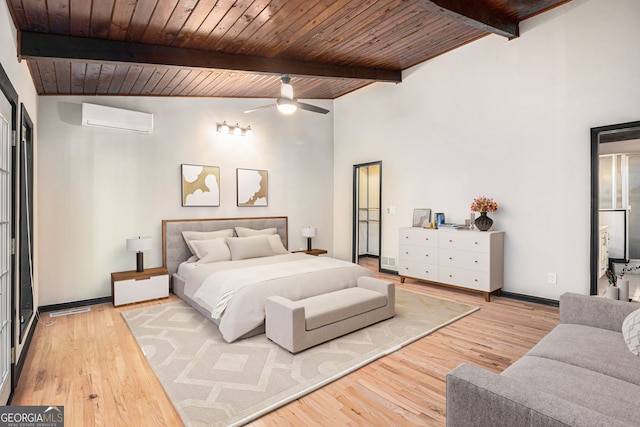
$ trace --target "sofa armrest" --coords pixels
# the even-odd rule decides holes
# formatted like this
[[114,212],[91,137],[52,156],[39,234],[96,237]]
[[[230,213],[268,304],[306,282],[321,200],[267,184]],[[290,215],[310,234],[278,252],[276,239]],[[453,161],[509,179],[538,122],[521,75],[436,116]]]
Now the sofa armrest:
[[530,387],[517,380],[499,375],[472,365],[462,364],[446,375],[446,427],[502,427],[525,426],[547,427],[574,426],[630,427],[629,425],[584,407]]
[[622,324],[625,318],[632,312],[640,307],[640,304],[572,293],[565,293],[560,296],[560,323],[576,324],[595,327],[620,332],[622,328]]

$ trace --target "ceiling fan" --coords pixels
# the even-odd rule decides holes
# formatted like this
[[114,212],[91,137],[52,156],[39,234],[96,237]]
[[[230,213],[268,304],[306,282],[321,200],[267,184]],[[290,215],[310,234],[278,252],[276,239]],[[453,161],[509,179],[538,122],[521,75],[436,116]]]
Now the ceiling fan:
[[250,113],[262,109],[276,106],[281,113],[288,115],[292,114],[299,109],[324,114],[328,113],[329,110],[309,104],[300,102],[294,97],[293,88],[290,83],[291,77],[287,74],[283,74],[281,77],[281,87],[280,96],[276,100],[277,103],[258,107],[244,111],[244,113]]

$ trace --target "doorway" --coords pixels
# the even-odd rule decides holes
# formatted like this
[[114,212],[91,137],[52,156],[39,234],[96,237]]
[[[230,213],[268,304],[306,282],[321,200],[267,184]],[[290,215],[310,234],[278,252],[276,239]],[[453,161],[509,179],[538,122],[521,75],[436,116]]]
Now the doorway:
[[352,261],[358,264],[377,265],[377,271],[381,270],[380,262],[382,219],[381,213],[382,199],[382,161],[376,161],[362,164],[354,165],[353,186],[353,228]]

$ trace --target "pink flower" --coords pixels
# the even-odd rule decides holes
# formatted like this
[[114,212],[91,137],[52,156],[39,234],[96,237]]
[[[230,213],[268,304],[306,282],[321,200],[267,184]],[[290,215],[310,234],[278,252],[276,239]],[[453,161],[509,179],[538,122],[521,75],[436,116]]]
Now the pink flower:
[[488,198],[484,196],[482,196],[474,199],[471,205],[471,212],[495,212],[498,208],[498,203],[494,202],[492,198]]

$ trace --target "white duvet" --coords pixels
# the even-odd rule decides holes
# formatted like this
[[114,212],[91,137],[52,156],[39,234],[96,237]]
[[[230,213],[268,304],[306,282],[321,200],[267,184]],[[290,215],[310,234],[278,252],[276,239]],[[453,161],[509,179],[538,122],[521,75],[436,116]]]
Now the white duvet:
[[264,307],[266,298],[273,295],[280,295],[292,300],[296,300],[349,287],[355,286],[358,276],[374,276],[371,271],[352,263],[326,257],[316,257],[299,253],[243,260],[222,262],[200,265],[190,273],[185,285],[185,294],[211,314],[212,319],[219,319],[218,325],[225,340],[231,342],[264,323],[265,313]]

